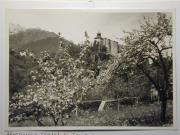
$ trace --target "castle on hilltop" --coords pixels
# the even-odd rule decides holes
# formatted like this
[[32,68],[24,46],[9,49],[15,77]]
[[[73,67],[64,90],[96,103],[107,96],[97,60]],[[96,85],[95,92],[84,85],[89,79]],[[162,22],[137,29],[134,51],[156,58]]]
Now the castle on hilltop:
[[105,53],[113,55],[115,55],[120,52],[120,44],[116,41],[111,40],[107,38],[103,38],[101,37],[101,33],[98,32],[96,37],[94,39],[93,47],[96,52],[99,53]]

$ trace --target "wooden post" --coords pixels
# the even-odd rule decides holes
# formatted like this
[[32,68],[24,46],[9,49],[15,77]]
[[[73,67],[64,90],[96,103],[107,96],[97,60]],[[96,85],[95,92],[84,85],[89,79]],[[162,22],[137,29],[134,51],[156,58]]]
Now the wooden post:
[[119,99],[118,102],[117,109],[119,113],[120,106],[119,105]]
[[140,103],[139,102],[138,99],[139,99],[137,96],[136,100],[136,104]]
[[151,103],[153,101],[153,97],[152,90],[151,88],[150,93]]
[[99,111],[103,111],[104,109],[104,107],[106,103],[106,101],[101,101],[101,103],[98,109],[98,113]]
[[78,116],[78,105],[76,105],[75,114],[77,118]]

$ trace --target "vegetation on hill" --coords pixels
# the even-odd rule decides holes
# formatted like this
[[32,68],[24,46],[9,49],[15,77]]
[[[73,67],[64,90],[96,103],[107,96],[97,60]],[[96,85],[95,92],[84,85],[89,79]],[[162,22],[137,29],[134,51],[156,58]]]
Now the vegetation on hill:
[[[32,28],[30,29],[26,29],[22,31],[20,31],[14,34],[10,34],[9,37],[9,43],[10,49],[12,49],[18,51],[22,51],[27,49],[37,55],[40,54],[41,51],[46,51],[50,53],[50,54],[54,54],[57,53],[59,46],[59,38],[57,34],[56,33],[43,30],[34,28],[32,30]],[[79,45],[75,45],[74,43],[63,38],[61,39],[64,46],[65,48],[65,45],[68,49],[68,51],[72,56],[77,58],[79,55],[80,51],[80,47]]]
[[27,29],[23,31],[17,32],[19,33],[12,34],[9,36],[9,40],[10,48],[17,49],[22,49],[20,48],[26,45],[26,44],[40,40],[45,39],[49,37],[57,37],[57,34],[56,34],[52,32],[45,31],[40,29],[35,29],[36,28],[32,29]]
[[30,71],[34,69],[36,66],[36,64],[34,60],[30,57],[20,56],[22,55],[18,54],[20,53],[10,49],[9,58],[9,93],[10,97],[14,94],[12,93],[23,91],[24,87],[30,84]]

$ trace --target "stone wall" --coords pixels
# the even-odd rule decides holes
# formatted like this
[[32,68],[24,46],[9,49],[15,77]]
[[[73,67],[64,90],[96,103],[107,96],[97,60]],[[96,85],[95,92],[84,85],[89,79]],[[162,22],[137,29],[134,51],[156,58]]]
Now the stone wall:
[[103,38],[103,45],[106,46],[107,52],[107,53],[116,54],[118,53],[120,48],[119,49],[119,45],[118,42],[105,38]]
[[[104,52],[109,53],[113,55],[117,54],[118,53],[119,53],[120,46],[118,42],[112,40],[107,38],[103,38],[101,37],[101,33],[97,33],[97,35],[94,39],[93,47],[95,51],[96,52],[100,53]],[[105,50],[103,49],[106,48]]]

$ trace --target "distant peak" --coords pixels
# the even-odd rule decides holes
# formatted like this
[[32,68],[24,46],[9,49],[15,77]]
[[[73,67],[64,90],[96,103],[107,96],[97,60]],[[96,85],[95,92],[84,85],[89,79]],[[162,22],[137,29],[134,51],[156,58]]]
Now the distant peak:
[[25,28],[22,26],[18,24],[10,23],[9,26],[9,34],[15,34],[20,32],[25,31]]

